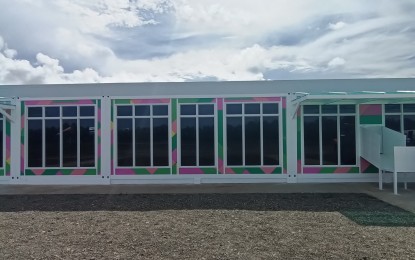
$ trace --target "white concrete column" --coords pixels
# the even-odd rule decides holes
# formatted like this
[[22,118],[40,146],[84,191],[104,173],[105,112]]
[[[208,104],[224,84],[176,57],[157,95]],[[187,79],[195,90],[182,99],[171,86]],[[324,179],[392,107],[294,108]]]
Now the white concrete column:
[[111,151],[111,100],[109,96],[102,96],[101,101],[101,176],[106,180],[108,184],[110,183],[111,165],[112,158]]
[[10,178],[11,178],[10,182],[13,184],[17,184],[23,181],[20,174],[21,170],[21,142],[20,144],[21,138],[21,107],[22,101],[18,98],[13,98],[12,103],[16,106],[14,110],[11,110],[11,114],[13,121],[11,124],[11,151],[10,166],[11,174]]
[[297,183],[297,174],[298,176],[297,169],[297,116],[296,112],[297,106],[293,104],[293,100],[295,99],[295,95],[291,93],[287,96],[286,106],[287,116],[286,120],[287,134],[286,138],[287,138],[287,183]]

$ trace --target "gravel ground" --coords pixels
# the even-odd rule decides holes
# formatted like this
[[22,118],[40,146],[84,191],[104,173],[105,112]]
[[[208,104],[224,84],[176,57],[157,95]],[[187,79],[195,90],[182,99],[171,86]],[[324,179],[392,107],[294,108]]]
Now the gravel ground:
[[176,194],[159,195],[20,195],[0,196],[0,259],[211,259],[415,259],[415,215],[364,194]]

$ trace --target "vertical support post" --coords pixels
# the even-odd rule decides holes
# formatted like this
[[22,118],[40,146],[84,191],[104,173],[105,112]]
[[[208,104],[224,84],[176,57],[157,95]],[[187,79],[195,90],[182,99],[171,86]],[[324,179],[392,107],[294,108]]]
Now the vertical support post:
[[111,170],[112,155],[111,152],[111,126],[112,128],[111,121],[111,100],[109,96],[102,96],[101,101],[101,147],[101,174],[102,178],[106,180],[107,184],[110,184]]
[[379,190],[383,190],[383,170],[379,169],[378,173],[379,177]]
[[395,169],[393,177],[394,193],[396,195],[398,195],[397,180],[398,182],[397,177],[397,173],[396,169]]
[[21,103],[22,101],[18,98],[13,98],[12,102],[15,106],[15,110],[11,110],[11,115],[13,119],[13,122],[11,122],[11,142],[10,140],[11,145],[10,167],[11,175],[10,173],[11,183],[16,185],[22,181],[21,170],[21,146],[20,142],[21,138],[21,120],[22,122],[21,113]]
[[297,159],[296,161],[297,155],[297,125],[296,106],[292,104],[295,97],[295,95],[291,93],[287,96],[286,103],[286,110],[287,114],[286,119],[286,128],[287,128],[286,132],[287,152],[285,155],[287,158],[287,183],[297,183]]

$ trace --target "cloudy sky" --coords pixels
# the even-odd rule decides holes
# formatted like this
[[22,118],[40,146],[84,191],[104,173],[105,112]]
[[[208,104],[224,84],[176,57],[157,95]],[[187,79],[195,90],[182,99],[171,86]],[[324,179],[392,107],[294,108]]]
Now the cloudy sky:
[[28,84],[61,83],[180,81],[297,79],[326,78],[415,77],[415,0],[260,0],[256,1],[232,0],[15,0],[0,0],[0,84]]

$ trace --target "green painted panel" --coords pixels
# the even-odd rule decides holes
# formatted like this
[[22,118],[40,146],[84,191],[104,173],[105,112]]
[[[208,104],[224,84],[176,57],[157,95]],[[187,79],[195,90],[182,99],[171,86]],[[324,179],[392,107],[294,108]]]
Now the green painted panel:
[[180,98],[182,99],[178,99],[178,103],[210,103],[214,102],[215,99],[213,98]]
[[115,101],[114,99],[114,104],[131,104],[131,103],[130,99],[116,99]]
[[359,173],[360,171],[359,167],[353,167],[347,172],[350,173]]
[[380,115],[369,115],[367,116],[360,116],[360,124],[378,124],[382,124],[382,116]]
[[4,169],[0,169],[0,176],[4,176],[5,174],[5,170]]
[[201,167],[200,169],[205,173],[203,174],[217,174],[217,168],[211,168],[213,167],[205,168]]
[[154,173],[154,174],[159,175],[169,174],[171,173],[171,169],[169,168],[161,168],[157,169]]

